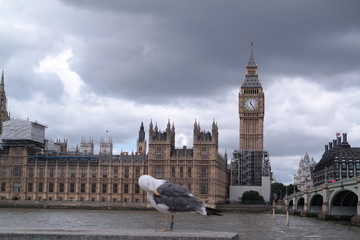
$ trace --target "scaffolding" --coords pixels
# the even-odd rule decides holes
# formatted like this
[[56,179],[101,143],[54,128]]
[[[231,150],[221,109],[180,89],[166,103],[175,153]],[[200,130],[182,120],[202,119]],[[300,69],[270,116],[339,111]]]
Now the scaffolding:
[[35,142],[44,144],[45,134],[45,127],[47,126],[38,123],[20,119],[12,119],[3,123],[3,130],[2,139],[5,140],[26,140],[33,141]]
[[232,158],[231,163],[231,177],[230,175],[231,180],[230,182],[232,186],[262,186],[262,176],[270,176],[270,165],[268,152],[264,151],[235,151]]

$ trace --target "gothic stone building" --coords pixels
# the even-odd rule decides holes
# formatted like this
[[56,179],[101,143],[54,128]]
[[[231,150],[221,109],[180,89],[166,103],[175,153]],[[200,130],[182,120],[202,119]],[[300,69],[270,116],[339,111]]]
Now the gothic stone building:
[[164,178],[189,188],[192,192],[211,206],[225,202],[227,195],[227,176],[226,159],[218,153],[218,129],[217,124],[213,123],[211,132],[201,131],[199,124],[195,123],[194,130],[194,149],[183,148],[175,149],[175,128],[168,123],[165,133],[160,131],[150,123],[149,138],[149,150],[147,155],[144,127],[141,123],[136,153],[123,153],[113,156],[111,139],[107,140],[101,139],[99,154],[93,154],[94,144],[92,138],[88,142],[83,138],[79,148],[74,151],[67,151],[67,141],[51,143],[45,139],[45,126],[41,124],[18,119],[12,119],[4,123],[4,131],[1,137],[0,162],[0,199],[8,199],[78,201],[119,202],[146,202],[146,193],[139,189],[138,178],[144,174],[150,174],[157,178]]
[[52,143],[45,140],[45,126],[38,123],[17,119],[12,119],[4,123],[4,132],[2,139],[0,154],[0,163],[1,173],[0,180],[1,184],[0,195],[1,199],[49,200],[100,201],[144,202],[146,198],[137,184],[138,177],[147,172],[147,155],[143,152],[128,154],[112,155],[112,142],[101,140],[100,153],[96,155],[88,149],[93,149],[92,141],[87,142],[83,139],[80,148],[83,152],[77,151],[71,152],[67,151],[67,141]]
[[310,158],[306,152],[305,157],[300,160],[299,165],[298,171],[295,177],[295,184],[300,191],[304,191],[310,189],[314,187],[313,178],[314,180],[313,174],[314,168],[316,164],[314,160],[312,158],[310,161]]
[[343,132],[343,138],[342,140],[340,134],[337,134],[337,138],[335,139],[327,145],[325,145],[325,150],[320,161],[316,165],[313,172],[314,178],[314,185],[318,186],[325,183],[336,181],[349,178],[360,177],[360,147],[351,147],[347,140],[347,134]]

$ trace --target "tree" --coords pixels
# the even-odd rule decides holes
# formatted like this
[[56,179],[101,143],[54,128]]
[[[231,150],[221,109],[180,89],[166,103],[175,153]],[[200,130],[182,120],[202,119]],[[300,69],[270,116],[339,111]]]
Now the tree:
[[296,191],[295,192],[299,191],[296,185],[295,184],[295,189],[294,188],[294,185],[293,184],[289,184],[287,187],[287,191],[288,195],[290,195],[294,193],[294,190],[295,190]]
[[[294,185],[292,184],[290,184],[287,186],[281,183],[276,182],[271,185],[271,191],[272,201],[277,201],[282,199],[287,195],[285,194],[290,195],[294,193]],[[298,191],[296,184],[295,186],[295,191]]]
[[249,191],[244,192],[241,199],[242,203],[251,204],[263,204],[265,202],[263,196],[260,195],[259,192],[251,190]]
[[271,191],[272,201],[277,201],[283,199],[286,193],[286,187],[285,185],[281,183],[276,182],[272,184],[271,185]]

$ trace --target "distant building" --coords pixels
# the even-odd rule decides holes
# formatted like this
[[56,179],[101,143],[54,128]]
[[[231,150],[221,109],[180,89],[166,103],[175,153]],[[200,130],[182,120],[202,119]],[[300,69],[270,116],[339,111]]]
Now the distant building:
[[351,147],[347,140],[347,134],[343,132],[343,138],[342,140],[340,134],[337,134],[337,138],[335,139],[327,145],[325,145],[325,151],[322,156],[321,160],[316,165],[314,171],[314,185],[318,186],[325,183],[356,177],[360,177],[360,147]]
[[230,202],[238,202],[241,198],[244,192],[252,190],[257,192],[264,197],[265,201],[270,201],[271,187],[271,177],[269,156],[268,152],[263,150],[265,102],[265,98],[262,86],[258,77],[258,69],[253,56],[253,43],[251,43],[251,52],[249,60],[246,66],[246,75],[241,87],[239,95],[239,107],[240,129],[240,150],[233,153],[231,161],[230,182]]
[[314,160],[309,158],[308,154],[306,153],[304,157],[300,161],[298,170],[297,174],[295,178],[295,184],[299,190],[303,191],[311,188],[314,187],[313,178],[313,172],[316,164]]

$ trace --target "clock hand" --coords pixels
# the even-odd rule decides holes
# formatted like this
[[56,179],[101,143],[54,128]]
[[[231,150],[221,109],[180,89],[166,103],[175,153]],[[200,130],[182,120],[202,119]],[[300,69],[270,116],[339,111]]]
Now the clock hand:
[[251,105],[254,110],[255,108],[250,100],[250,105]]

